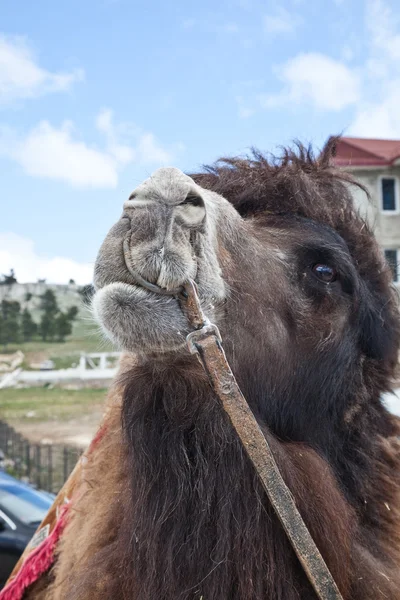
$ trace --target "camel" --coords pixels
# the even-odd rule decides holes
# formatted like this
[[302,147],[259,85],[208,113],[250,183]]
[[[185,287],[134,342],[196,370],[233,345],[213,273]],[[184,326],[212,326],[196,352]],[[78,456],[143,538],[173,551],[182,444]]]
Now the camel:
[[127,267],[122,244],[128,244],[130,263],[145,280],[167,290],[176,289],[190,279],[195,280],[205,315],[218,325],[231,368],[272,449],[274,457],[304,519],[345,600],[400,600],[400,483],[399,422],[383,406],[381,395],[390,389],[396,372],[400,333],[397,296],[391,284],[390,272],[370,228],[354,207],[349,187],[356,182],[331,165],[336,141],[332,137],[318,156],[299,144],[276,160],[256,151],[248,158],[223,159],[191,177],[174,168],[160,168],[133,192],[102,245],[95,266],[93,312],[103,331],[125,354],[109,396],[110,423],[86,468],[51,570],[24,594],[31,600],[316,600],[315,594],[296,557],[256,475],[199,362],[187,352],[185,340],[190,329],[176,297],[152,293],[139,285]]

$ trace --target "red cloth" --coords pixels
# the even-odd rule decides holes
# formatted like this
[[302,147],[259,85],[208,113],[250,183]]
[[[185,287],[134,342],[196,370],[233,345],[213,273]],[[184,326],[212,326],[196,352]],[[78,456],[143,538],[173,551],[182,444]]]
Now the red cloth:
[[6,585],[0,593],[0,600],[22,600],[25,590],[50,568],[54,560],[54,554],[57,543],[65,527],[70,506],[70,501],[61,508],[58,519],[54,528],[47,538],[27,556],[15,578]]

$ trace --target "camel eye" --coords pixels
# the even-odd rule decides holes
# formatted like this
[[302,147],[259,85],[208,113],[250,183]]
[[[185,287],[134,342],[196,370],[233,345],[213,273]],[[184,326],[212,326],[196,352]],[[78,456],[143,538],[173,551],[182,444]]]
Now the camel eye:
[[337,278],[337,273],[336,269],[330,266],[325,264],[317,263],[312,267],[312,271],[315,276],[321,281],[325,283],[330,283],[334,282]]

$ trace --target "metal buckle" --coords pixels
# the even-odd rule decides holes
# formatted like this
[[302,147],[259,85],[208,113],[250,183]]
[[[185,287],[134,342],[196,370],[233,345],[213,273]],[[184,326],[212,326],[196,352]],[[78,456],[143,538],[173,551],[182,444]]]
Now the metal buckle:
[[199,346],[201,349],[201,342],[212,336],[216,337],[219,343],[222,344],[222,339],[218,328],[214,323],[208,322],[199,329],[191,332],[187,335],[186,340],[189,351],[191,354],[195,354],[199,352]]

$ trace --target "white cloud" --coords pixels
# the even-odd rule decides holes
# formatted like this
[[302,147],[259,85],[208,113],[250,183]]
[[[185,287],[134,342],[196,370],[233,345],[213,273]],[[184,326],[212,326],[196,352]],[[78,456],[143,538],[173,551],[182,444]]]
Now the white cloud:
[[393,13],[388,5],[382,0],[368,0],[367,4],[366,19],[366,26],[369,33],[371,42],[374,48],[381,54],[383,53],[386,58],[395,61],[400,61],[400,34],[396,30],[399,26],[399,18]]
[[[108,152],[113,156],[116,161],[122,165],[127,164],[135,159],[135,151],[129,146],[119,141],[121,126],[116,127],[113,121],[113,112],[109,109],[101,110],[96,119],[96,126],[99,131],[105,134],[107,141]],[[129,131],[129,126],[127,128]]]
[[[253,93],[236,97],[239,118],[247,118],[257,109],[286,108],[299,107],[309,110],[333,111],[352,110],[353,117],[347,111],[343,125],[348,135],[383,138],[400,138],[400,73],[399,69],[400,53],[400,14],[396,13],[385,0],[364,0],[364,28],[363,35],[347,35],[338,51],[341,60],[319,53],[310,52],[296,55],[283,64],[275,66],[274,71],[282,85],[278,93]],[[296,27],[293,14],[282,8],[277,8],[275,13],[267,16],[264,23],[266,30],[270,29],[271,33],[290,33]],[[357,59],[357,68],[347,64],[350,60],[353,65]],[[344,0],[334,0],[337,5],[342,4]]]
[[57,72],[53,73],[44,69],[38,65],[31,50],[22,38],[5,36],[0,34],[0,105],[6,105],[16,100],[37,97],[48,93],[64,91],[68,90],[76,82],[84,79],[84,72],[81,68],[70,72]]
[[264,16],[263,23],[265,32],[269,34],[286,34],[291,33],[297,29],[302,24],[303,20],[297,15],[282,7],[277,6],[275,12]]
[[385,96],[381,101],[375,102],[363,102],[357,112],[353,122],[348,132],[349,134],[360,137],[367,137],[387,139],[400,138],[400,79],[390,83],[385,89],[386,91]]
[[71,122],[64,122],[60,128],[56,128],[46,121],[42,121],[24,137],[14,140],[12,145],[5,148],[0,147],[0,151],[16,161],[28,175],[64,181],[76,187],[115,187],[118,181],[117,164],[113,156],[89,147],[85,143],[74,138],[75,133]]
[[364,75],[366,80],[370,80],[376,84],[379,80],[384,80],[390,77],[390,70],[389,66],[385,60],[381,58],[372,57],[366,60],[365,65],[365,71]]
[[[42,121],[28,133],[22,136],[8,128],[0,128],[0,155],[15,161],[21,166],[25,173],[31,176],[63,181],[74,187],[87,188],[116,188],[118,181],[119,172],[130,163],[160,166],[172,162],[172,154],[162,147],[151,132],[143,132],[130,124],[114,125],[112,111],[105,109],[98,114],[96,121],[97,129],[105,136],[105,147],[101,149],[89,146],[86,142],[82,141],[72,122],[66,121],[56,128],[47,121]],[[124,142],[121,137],[121,131],[127,132],[131,145]]]
[[358,105],[353,121],[348,131],[349,134],[362,137],[391,138],[400,138],[400,80],[398,67],[400,58],[400,20],[383,0],[368,0],[366,6],[365,24],[369,43],[368,52],[364,66],[364,88],[361,100]]
[[167,151],[162,148],[158,143],[155,137],[152,133],[145,133],[140,136],[137,147],[137,154],[141,162],[146,164],[151,163],[166,164],[171,162],[171,154]]
[[49,258],[38,255],[35,250],[34,242],[30,239],[18,235],[14,233],[0,233],[0,274],[8,273],[12,267],[15,271],[18,281],[22,283],[29,282],[34,282],[38,279],[45,279],[50,283],[54,283],[67,284],[70,278],[74,279],[77,284],[82,285],[92,282],[93,273],[93,265],[86,263],[80,263],[64,257],[57,257]]
[[292,104],[309,103],[318,109],[327,110],[340,110],[357,102],[360,97],[360,84],[358,75],[342,63],[322,54],[316,53],[306,53],[298,55],[279,68],[280,78],[284,84],[283,90],[278,94],[273,95],[269,94],[259,95],[259,102],[263,108],[275,107],[284,104]]

